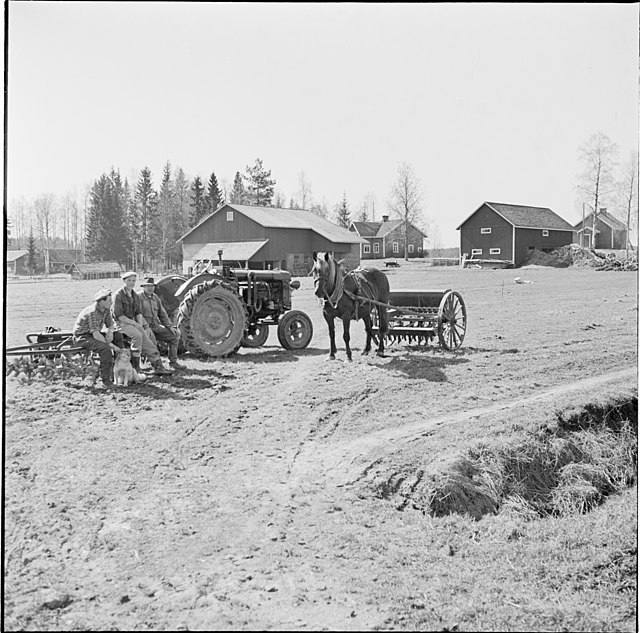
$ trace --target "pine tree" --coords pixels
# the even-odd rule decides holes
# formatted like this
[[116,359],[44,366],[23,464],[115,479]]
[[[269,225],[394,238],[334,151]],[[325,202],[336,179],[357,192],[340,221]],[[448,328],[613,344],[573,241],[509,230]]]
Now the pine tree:
[[200,177],[196,176],[191,187],[190,204],[191,210],[189,218],[189,226],[192,227],[196,226],[206,215],[207,206],[205,198],[205,190]]
[[206,198],[208,212],[211,213],[215,212],[224,202],[224,196],[218,185],[218,181],[213,171],[208,182]]
[[30,233],[29,233],[27,249],[28,250],[27,263],[27,269],[30,275],[35,273],[37,265],[37,252],[36,239],[33,234],[33,230],[30,226]]
[[168,260],[169,256],[170,242],[172,242],[172,230],[175,201],[175,193],[170,162],[168,160],[164,166],[158,201],[158,213],[157,217],[158,225],[157,235],[158,239],[157,250],[164,267],[169,266]]
[[343,195],[343,199],[341,203],[336,207],[337,224],[342,227],[348,229],[351,223],[349,208],[345,192]]
[[86,230],[87,244],[86,249],[88,257],[93,261],[102,261],[115,260],[122,264],[126,263],[130,244],[130,237],[128,227],[126,192],[119,173],[112,169],[109,175],[103,173],[99,179],[95,182],[90,192],[90,202]]
[[250,204],[257,206],[271,206],[272,199],[276,182],[271,176],[271,170],[265,170],[261,159],[257,158],[254,167],[247,166],[245,180],[247,184],[247,197]]
[[242,177],[239,172],[236,172],[230,197],[230,202],[233,204],[246,204],[246,193]]
[[174,210],[172,215],[171,236],[168,253],[170,258],[171,268],[180,267],[183,259],[182,250],[182,246],[178,241],[186,232],[189,222],[189,214],[190,210],[189,199],[189,182],[182,168],[178,167],[175,172],[174,191],[175,189]]
[[134,202],[139,222],[139,237],[141,261],[143,270],[148,271],[151,265],[154,252],[154,246],[158,245],[157,225],[158,203],[156,191],[154,189],[149,168],[145,167],[141,172],[136,188]]

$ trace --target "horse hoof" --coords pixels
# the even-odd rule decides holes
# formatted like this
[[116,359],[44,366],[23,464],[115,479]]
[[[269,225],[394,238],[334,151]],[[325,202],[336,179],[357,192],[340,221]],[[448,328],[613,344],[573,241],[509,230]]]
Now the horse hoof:
[[385,356],[384,352],[376,352],[376,355],[381,358],[386,358],[386,354]]
[[329,357],[329,360],[335,360],[335,355],[331,354]]
[[369,354],[370,350],[363,350],[362,355],[365,356]]

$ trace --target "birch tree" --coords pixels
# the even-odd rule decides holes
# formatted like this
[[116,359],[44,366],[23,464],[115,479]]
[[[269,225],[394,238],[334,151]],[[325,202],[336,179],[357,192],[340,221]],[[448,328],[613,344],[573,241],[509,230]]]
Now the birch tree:
[[424,208],[424,195],[422,185],[419,179],[415,174],[412,167],[406,163],[401,163],[398,167],[395,181],[392,185],[390,197],[388,204],[388,209],[404,222],[403,232],[404,236],[404,259],[408,261],[408,236],[410,224],[418,225],[422,223]]

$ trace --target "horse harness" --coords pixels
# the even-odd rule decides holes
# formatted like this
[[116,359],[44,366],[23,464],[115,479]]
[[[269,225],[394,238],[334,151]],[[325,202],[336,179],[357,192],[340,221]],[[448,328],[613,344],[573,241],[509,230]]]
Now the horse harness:
[[[330,306],[335,310],[340,299],[343,294],[347,295],[354,303],[353,312],[350,319],[358,320],[358,307],[359,303],[364,302],[370,303],[371,300],[376,301],[376,296],[374,286],[366,278],[363,273],[363,269],[357,268],[343,276],[340,273],[339,269],[336,270],[336,282],[334,290],[330,297],[326,298],[324,302],[329,302]],[[344,278],[348,276],[353,279],[356,285],[356,289],[355,293],[348,290],[344,287]]]

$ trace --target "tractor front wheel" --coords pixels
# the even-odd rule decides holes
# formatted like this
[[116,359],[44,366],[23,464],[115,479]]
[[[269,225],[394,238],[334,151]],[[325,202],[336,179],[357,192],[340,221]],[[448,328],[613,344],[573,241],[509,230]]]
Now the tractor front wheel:
[[278,324],[277,334],[279,342],[285,349],[292,350],[297,350],[306,348],[309,344],[313,335],[313,326],[310,318],[304,312],[297,310],[291,310],[283,315]]
[[191,289],[179,307],[178,327],[187,350],[197,356],[225,357],[235,353],[241,345],[247,326],[247,314],[245,305],[236,292],[219,281],[211,280],[198,285]]

